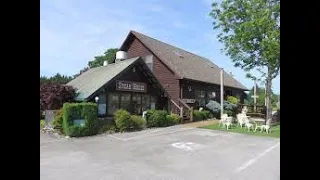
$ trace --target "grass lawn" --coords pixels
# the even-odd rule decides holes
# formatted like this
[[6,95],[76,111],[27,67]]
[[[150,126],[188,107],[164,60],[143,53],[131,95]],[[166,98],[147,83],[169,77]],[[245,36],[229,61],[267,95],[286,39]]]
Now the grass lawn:
[[[243,128],[238,127],[236,124],[233,124],[232,128],[229,128],[229,132],[239,133],[244,134],[260,136],[264,136],[280,138],[280,124],[272,126],[271,129],[271,133],[270,131],[268,135],[266,132],[261,133],[260,130],[260,129],[255,132],[251,130],[248,133],[248,130],[243,127]],[[226,129],[227,128],[221,125],[220,127],[218,123],[210,125],[200,127],[200,128],[216,130],[224,131],[228,131]]]

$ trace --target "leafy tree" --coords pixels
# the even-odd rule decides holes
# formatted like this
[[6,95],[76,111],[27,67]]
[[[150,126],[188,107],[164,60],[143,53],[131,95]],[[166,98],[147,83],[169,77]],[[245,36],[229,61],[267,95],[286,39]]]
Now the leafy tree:
[[61,84],[43,83],[45,84],[40,85],[40,109],[44,109],[46,110],[51,109],[49,110],[60,109],[63,105],[63,103],[67,102],[71,102],[73,101],[76,94],[76,89],[73,88],[73,87]]
[[73,78],[74,77],[62,75],[58,73],[57,74],[51,77],[41,76],[40,77],[40,84],[48,83],[57,84],[65,84],[72,80]]
[[[258,86],[257,85],[256,91],[257,97],[258,95],[257,101],[257,105],[265,105],[265,88],[261,88]],[[271,96],[270,94],[271,103],[272,107],[277,107],[277,105],[276,105],[278,101],[279,97],[279,95],[275,94],[271,89]],[[246,104],[250,104],[252,105],[254,104],[254,100],[251,96],[255,95],[254,94],[254,87],[252,87],[249,92],[247,98]]]
[[115,62],[116,54],[116,52],[119,50],[116,48],[111,48],[107,50],[103,53],[105,54],[101,56],[96,56],[95,55],[94,60],[88,62],[89,69],[90,68],[98,67],[103,65],[104,61],[106,61],[110,64]]
[[73,78],[75,78],[82,74],[83,73],[90,69],[89,67],[86,67],[81,70],[80,71],[80,72],[74,75],[73,74]]
[[[267,122],[269,125],[272,115],[271,100],[270,100],[272,80],[279,74],[280,70],[280,0],[225,0],[218,3],[216,2],[212,4],[212,10],[210,14],[212,16],[214,29],[219,30],[218,38],[224,45],[224,51],[232,60],[235,66],[243,69],[248,72],[252,70],[258,70],[261,74],[260,78],[265,80],[266,86],[267,116]],[[260,80],[258,77],[254,77],[252,74],[248,73],[248,77]]]

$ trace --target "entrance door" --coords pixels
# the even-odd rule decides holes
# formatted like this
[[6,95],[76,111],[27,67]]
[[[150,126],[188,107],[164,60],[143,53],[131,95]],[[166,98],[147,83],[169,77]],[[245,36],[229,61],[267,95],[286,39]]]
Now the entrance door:
[[142,105],[141,100],[142,102],[141,94],[135,93],[134,93],[132,97],[132,113],[135,114],[140,114],[138,115],[142,114]]

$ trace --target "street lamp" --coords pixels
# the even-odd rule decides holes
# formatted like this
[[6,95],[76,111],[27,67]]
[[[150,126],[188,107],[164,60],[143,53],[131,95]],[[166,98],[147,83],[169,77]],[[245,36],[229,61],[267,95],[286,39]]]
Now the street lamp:
[[99,99],[99,97],[97,95],[95,98],[95,102],[98,103]]

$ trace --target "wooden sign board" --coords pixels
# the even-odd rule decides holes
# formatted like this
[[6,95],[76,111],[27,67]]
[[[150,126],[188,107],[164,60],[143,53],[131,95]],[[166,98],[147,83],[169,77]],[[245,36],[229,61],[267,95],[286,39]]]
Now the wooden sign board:
[[189,104],[194,103],[195,103],[196,100],[194,99],[183,99],[184,102]]
[[142,92],[147,92],[147,84],[145,83],[140,82],[124,81],[116,81],[116,89],[120,91],[125,91]]

